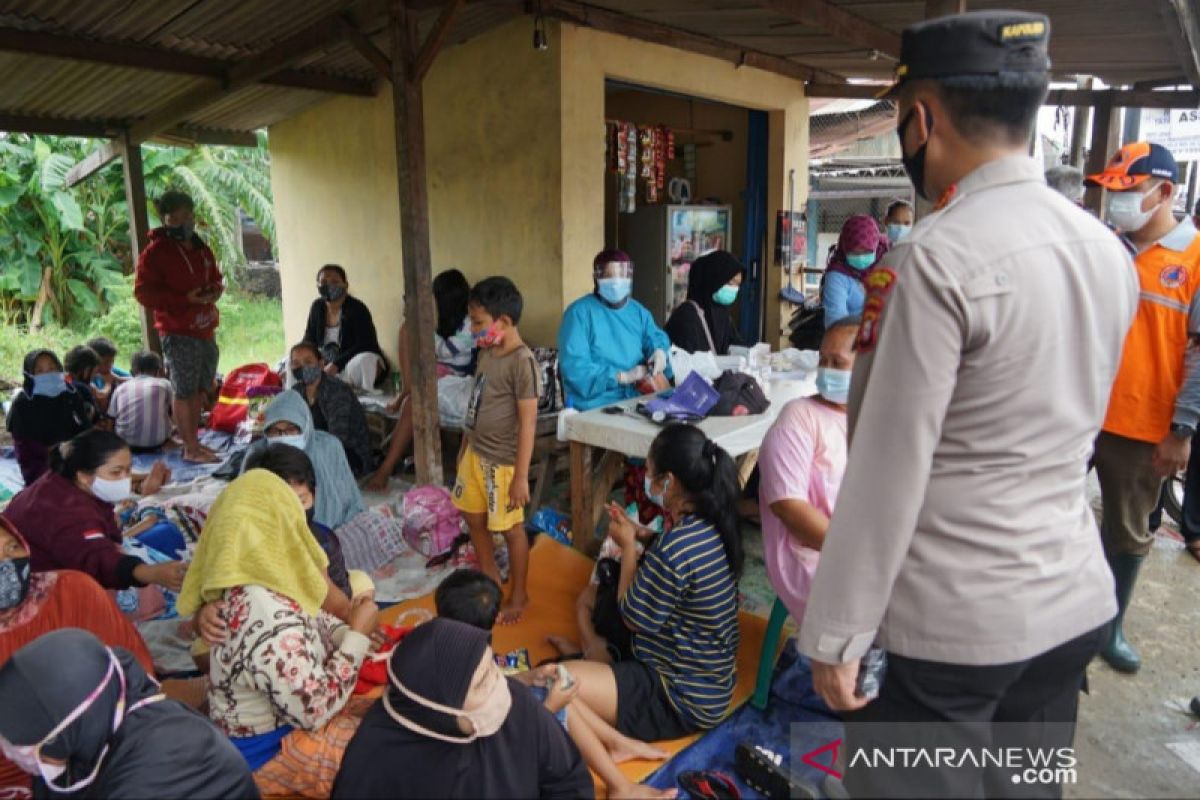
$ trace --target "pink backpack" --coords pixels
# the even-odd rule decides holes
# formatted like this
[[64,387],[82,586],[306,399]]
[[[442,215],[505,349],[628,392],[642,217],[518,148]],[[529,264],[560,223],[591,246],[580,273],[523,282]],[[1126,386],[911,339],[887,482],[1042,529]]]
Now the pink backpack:
[[459,511],[454,507],[448,489],[436,486],[424,486],[409,491],[403,498],[403,535],[408,544],[425,557],[431,557],[449,550],[462,530],[462,520]]

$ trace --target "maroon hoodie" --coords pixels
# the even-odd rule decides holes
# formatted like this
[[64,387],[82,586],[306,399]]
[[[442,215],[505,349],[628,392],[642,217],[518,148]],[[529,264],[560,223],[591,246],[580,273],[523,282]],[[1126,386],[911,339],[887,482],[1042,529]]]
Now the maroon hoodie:
[[3,514],[22,534],[28,543],[31,555],[30,568],[35,572],[70,569],[86,573],[107,589],[122,589],[142,585],[133,578],[133,570],[144,562],[133,556],[125,555],[122,550],[122,535],[115,517],[113,505],[82,490],[72,482],[54,472],[48,472],[13,497]]
[[215,304],[193,304],[186,298],[190,291],[214,285],[223,286],[222,277],[211,249],[197,236],[193,236],[194,249],[173,238],[161,227],[151,231],[149,244],[141,254],[137,264],[134,295],[143,306],[152,310],[156,329],[164,336],[175,334],[201,339],[211,339],[219,322],[219,313]]

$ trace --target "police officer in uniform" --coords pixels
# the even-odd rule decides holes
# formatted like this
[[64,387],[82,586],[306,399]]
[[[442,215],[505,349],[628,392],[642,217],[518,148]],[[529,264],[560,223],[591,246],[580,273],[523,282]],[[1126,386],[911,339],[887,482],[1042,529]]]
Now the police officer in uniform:
[[[1129,253],[1106,227],[1050,188],[1027,148],[1047,88],[1049,20],[1038,14],[987,10],[926,21],[904,31],[897,74],[898,130],[906,169],[918,193],[938,203],[865,279],[868,292],[849,404],[851,452],[800,634],[800,650],[812,658],[815,688],[832,708],[847,712],[845,788],[854,796],[1007,796],[1020,789],[1009,774],[992,766],[890,770],[857,756],[861,747],[911,747],[910,730],[860,724],[956,720],[978,724],[969,737],[948,744],[996,745],[1000,722],[1022,724],[1036,745],[1070,745],[1086,665],[1099,652],[1116,609],[1114,586],[1085,491],[1085,464],[1101,424],[1139,292]],[[887,669],[878,698],[869,701],[855,692],[860,662],[874,642],[888,653]]]

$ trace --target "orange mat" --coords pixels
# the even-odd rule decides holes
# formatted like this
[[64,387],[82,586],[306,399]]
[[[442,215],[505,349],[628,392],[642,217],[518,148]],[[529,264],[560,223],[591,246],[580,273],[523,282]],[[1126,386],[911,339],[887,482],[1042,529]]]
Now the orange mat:
[[[520,622],[511,626],[496,626],[493,632],[493,646],[499,654],[522,647],[528,649],[532,665],[558,654],[545,640],[548,635],[556,634],[578,639],[575,612],[576,598],[588,581],[594,562],[575,549],[564,545],[546,536],[539,536],[531,550],[529,577],[530,604]],[[767,620],[757,615],[741,613],[739,617],[741,638],[737,659],[737,679],[731,711],[752,695]],[[390,623],[409,609],[422,608],[435,611],[431,594],[390,607],[382,614],[384,621]],[[635,781],[642,781],[661,766],[662,762],[632,761],[622,765],[623,774]],[[694,736],[656,744],[673,756],[700,737]]]

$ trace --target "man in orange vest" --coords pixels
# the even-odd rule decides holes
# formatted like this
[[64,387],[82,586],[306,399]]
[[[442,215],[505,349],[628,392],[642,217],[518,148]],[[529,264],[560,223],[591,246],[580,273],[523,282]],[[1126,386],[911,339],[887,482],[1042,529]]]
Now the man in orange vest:
[[1103,496],[1102,536],[1106,554],[1115,579],[1119,610],[1102,657],[1118,671],[1133,673],[1140,667],[1140,656],[1125,638],[1121,627],[1141,564],[1153,545],[1147,517],[1154,510],[1163,478],[1185,468],[1200,415],[1200,305],[1200,235],[1189,216],[1177,223],[1172,210],[1179,170],[1172,154],[1160,145],[1136,141],[1120,149],[1103,172],[1089,177],[1088,184],[1109,190],[1107,220],[1123,235],[1135,258],[1140,290],[1139,309],[1127,337],[1104,424],[1095,446],[1095,463]]

